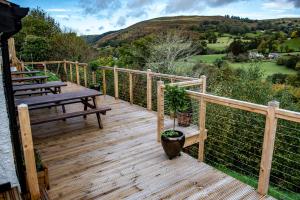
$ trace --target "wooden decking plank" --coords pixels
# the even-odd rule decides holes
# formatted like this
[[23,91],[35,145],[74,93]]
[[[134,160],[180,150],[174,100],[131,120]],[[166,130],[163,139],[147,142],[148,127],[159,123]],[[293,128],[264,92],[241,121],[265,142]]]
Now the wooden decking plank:
[[[164,153],[160,144],[156,142],[156,113],[114,98],[109,96],[96,97],[98,105],[107,105],[113,109],[103,117],[104,129],[98,130],[96,118],[88,116],[87,121],[80,118],[71,119],[64,122],[54,122],[33,127],[34,141],[37,148],[41,151],[43,160],[48,163],[51,188],[48,192],[51,199],[169,199],[261,199],[262,197],[252,188],[223,173],[218,171],[204,163],[200,163],[193,158],[185,154],[173,160],[168,160]],[[53,113],[62,111],[58,108],[54,109],[37,110],[32,112],[32,117],[36,117],[46,112]],[[67,87],[63,88],[63,92],[77,91],[83,88],[69,83]],[[82,104],[67,105],[66,110],[79,111],[83,109]],[[186,133],[190,134],[196,131],[198,126],[192,126],[187,128],[183,128]],[[172,120],[166,117],[165,122],[167,128],[172,126]]]

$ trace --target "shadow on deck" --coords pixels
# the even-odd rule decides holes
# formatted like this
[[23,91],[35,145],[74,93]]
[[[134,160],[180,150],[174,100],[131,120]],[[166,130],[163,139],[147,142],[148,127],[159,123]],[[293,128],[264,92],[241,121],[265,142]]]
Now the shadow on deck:
[[[153,199],[272,199],[259,196],[255,189],[244,184],[204,163],[200,163],[195,159],[184,153],[179,158],[172,160],[167,159],[160,144],[156,142],[156,112],[150,112],[143,108],[121,100],[117,101],[109,96],[102,96],[97,99],[99,105],[103,104],[111,106],[112,110],[106,116],[102,116],[104,129],[98,129],[96,117],[92,115],[85,120],[81,117],[68,120],[33,126],[33,132],[35,147],[41,151],[43,160],[49,166],[50,186],[49,195],[51,199]],[[54,112],[61,112],[60,108],[54,109],[33,110],[32,117],[36,117]],[[81,104],[74,104],[66,107],[67,112],[84,109]],[[79,90],[80,86],[70,84],[63,92]]]

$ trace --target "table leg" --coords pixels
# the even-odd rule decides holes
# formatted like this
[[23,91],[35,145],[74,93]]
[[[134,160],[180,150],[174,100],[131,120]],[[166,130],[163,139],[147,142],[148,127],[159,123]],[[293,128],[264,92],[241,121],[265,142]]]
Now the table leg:
[[95,110],[97,108],[96,97],[92,97],[93,102]]
[[[86,98],[82,101],[84,101],[84,111],[88,110],[87,109],[88,98]],[[87,116],[85,114],[84,116],[83,116],[85,120]]]

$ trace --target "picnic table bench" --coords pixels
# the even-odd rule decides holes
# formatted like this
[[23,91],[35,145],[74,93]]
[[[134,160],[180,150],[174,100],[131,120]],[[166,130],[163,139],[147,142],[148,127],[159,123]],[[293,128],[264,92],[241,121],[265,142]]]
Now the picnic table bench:
[[[23,96],[28,95],[30,96],[36,94],[45,94],[52,93],[54,94],[61,93],[61,87],[67,86],[67,83],[59,81],[52,81],[54,82],[49,82],[41,84],[20,85],[13,86],[13,91],[15,94],[15,96]],[[19,93],[16,93],[17,92]]]
[[41,83],[45,82],[48,77],[49,76],[31,76],[29,77],[18,77],[12,78],[12,82],[34,82]]
[[21,75],[36,74],[40,72],[41,71],[14,71],[16,72],[11,72],[11,75]]
[[[99,128],[103,128],[101,119],[100,114],[106,114],[107,111],[111,110],[111,108],[106,106],[97,107],[95,98],[101,95],[101,93],[97,91],[89,89],[86,89],[75,92],[63,93],[51,95],[43,96],[38,96],[15,100],[16,106],[22,104],[27,104],[30,109],[37,109],[43,108],[51,106],[62,106],[63,114],[58,114],[60,115],[42,117],[36,120],[32,120],[32,125],[44,123],[54,121],[60,120],[64,120],[75,117],[82,116],[86,119],[86,116],[92,114],[96,114]],[[84,105],[84,110],[70,113],[66,113],[65,104],[70,104],[77,103],[80,102]],[[88,103],[92,100],[92,104]],[[86,109],[90,107],[90,110]]]

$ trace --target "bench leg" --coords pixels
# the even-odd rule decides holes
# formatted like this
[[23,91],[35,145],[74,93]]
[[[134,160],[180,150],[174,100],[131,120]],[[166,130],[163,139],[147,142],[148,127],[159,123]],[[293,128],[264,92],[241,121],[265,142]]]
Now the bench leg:
[[102,122],[99,111],[98,113],[96,113],[98,124],[99,128],[102,129],[103,129],[103,125]]
[[[62,109],[63,113],[66,113],[65,105],[62,105]],[[66,121],[66,119],[63,119],[63,121]]]
[[[88,98],[85,98],[84,101],[85,102],[84,107],[84,111],[88,110],[87,109]],[[87,117],[88,116],[84,115],[83,118],[86,119]]]

